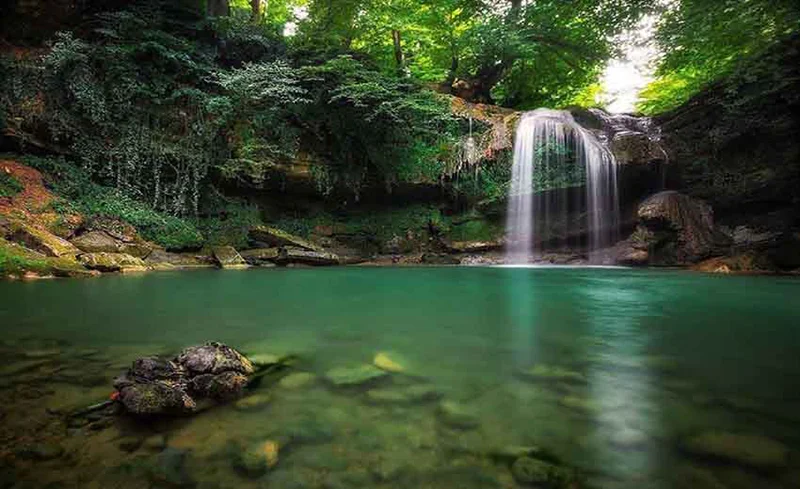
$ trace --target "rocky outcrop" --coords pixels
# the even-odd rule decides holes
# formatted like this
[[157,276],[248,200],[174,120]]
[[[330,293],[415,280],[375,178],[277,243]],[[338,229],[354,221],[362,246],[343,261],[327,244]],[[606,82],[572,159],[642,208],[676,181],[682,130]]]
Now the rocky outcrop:
[[41,253],[50,257],[73,257],[81,251],[71,243],[43,229],[24,223],[19,222],[12,226],[13,230],[9,236],[8,239],[21,245],[27,248]]
[[220,246],[212,248],[212,255],[220,268],[229,269],[246,268],[247,264],[240,254],[231,246]]
[[279,229],[267,226],[257,226],[249,230],[249,236],[252,241],[264,248],[288,246],[299,248],[312,251],[321,252],[325,251],[321,247],[309,241]]
[[144,271],[148,269],[145,263],[141,258],[137,258],[127,254],[119,253],[109,253],[101,252],[99,253],[85,253],[78,256],[78,260],[87,268],[103,272],[133,272]]
[[624,264],[637,265],[683,265],[697,262],[709,256],[724,238],[714,227],[713,210],[707,203],[673,191],[664,191],[650,197],[640,204],[637,213],[639,223],[635,231],[620,247],[618,261]]
[[280,249],[276,247],[272,248],[262,248],[242,251],[240,254],[242,257],[248,264],[256,266],[261,266],[274,264],[278,259],[280,255]]
[[290,246],[280,248],[280,253],[275,262],[281,264],[296,263],[319,266],[339,265],[340,261],[338,256],[332,253],[323,251],[316,251]]
[[97,230],[86,232],[71,240],[71,243],[83,252],[92,253],[121,253],[144,259],[153,251],[153,246],[144,242],[126,242],[112,236],[106,232]]

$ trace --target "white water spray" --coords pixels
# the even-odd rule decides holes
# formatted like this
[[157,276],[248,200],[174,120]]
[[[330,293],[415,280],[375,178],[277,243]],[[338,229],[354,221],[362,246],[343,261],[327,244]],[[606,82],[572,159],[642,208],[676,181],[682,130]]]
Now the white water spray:
[[[556,238],[565,240],[574,235],[587,234],[589,252],[610,245],[618,238],[619,207],[615,158],[592,134],[577,123],[569,112],[546,109],[539,109],[524,114],[518,126],[514,146],[514,155],[506,231],[507,237],[507,263],[527,263],[534,258],[534,243],[539,243],[541,249]],[[586,185],[585,202],[576,202],[563,175],[568,175],[570,165],[583,165]],[[571,223],[571,214],[583,207],[586,213],[585,223]],[[535,188],[547,182],[554,188]],[[534,236],[540,230],[544,236]]]

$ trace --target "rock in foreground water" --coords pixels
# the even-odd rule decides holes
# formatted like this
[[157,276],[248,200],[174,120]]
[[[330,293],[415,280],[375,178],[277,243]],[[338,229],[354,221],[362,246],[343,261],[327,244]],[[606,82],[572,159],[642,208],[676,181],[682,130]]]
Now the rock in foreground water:
[[779,442],[760,435],[746,435],[722,432],[706,432],[685,440],[682,444],[682,448],[688,453],[701,457],[710,458],[751,467],[756,469],[767,470],[777,469],[785,467],[788,462],[789,451],[787,447]]

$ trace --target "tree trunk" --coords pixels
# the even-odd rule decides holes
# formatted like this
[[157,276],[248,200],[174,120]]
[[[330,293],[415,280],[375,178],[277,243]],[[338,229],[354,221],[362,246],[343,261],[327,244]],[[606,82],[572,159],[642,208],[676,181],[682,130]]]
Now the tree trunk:
[[269,0],[250,0],[251,10],[251,20],[256,23],[257,23],[263,20],[267,14]]
[[397,68],[398,72],[403,71],[404,67],[404,56],[402,46],[401,31],[394,29],[392,32],[392,36],[394,48],[394,54]]
[[477,75],[470,77],[456,80],[452,83],[451,92],[454,95],[471,102],[492,104],[494,102],[491,95],[491,91],[499,82],[514,62],[510,60],[505,60],[497,64],[490,66],[485,66],[478,70]]

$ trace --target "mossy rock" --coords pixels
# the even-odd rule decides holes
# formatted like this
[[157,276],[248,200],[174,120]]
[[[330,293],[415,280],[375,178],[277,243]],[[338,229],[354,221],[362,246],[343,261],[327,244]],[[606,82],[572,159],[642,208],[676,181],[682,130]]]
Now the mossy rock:
[[520,484],[539,488],[556,489],[570,489],[578,487],[578,478],[575,472],[571,469],[563,467],[541,460],[529,457],[521,457],[514,462],[511,467],[511,471],[514,478]]

